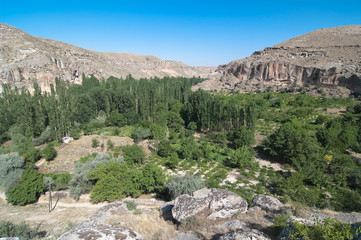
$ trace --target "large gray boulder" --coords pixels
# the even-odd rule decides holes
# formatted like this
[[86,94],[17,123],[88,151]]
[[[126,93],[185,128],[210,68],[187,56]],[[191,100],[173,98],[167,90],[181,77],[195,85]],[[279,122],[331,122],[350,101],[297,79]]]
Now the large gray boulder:
[[238,195],[229,191],[221,189],[202,189],[193,193],[193,197],[185,194],[178,197],[174,200],[174,204],[172,210],[171,209],[173,218],[179,222],[193,216],[195,216],[202,211],[207,210],[211,213],[207,217],[213,219],[220,218],[227,218],[231,217],[235,214],[239,213],[243,213],[247,211],[248,205],[244,199]]
[[119,239],[128,240],[144,240],[144,238],[138,233],[128,228],[122,227],[115,227],[110,225],[104,224],[100,224],[96,225],[87,225],[76,228],[68,232],[61,236],[58,240],[92,240],[90,239],[99,240],[115,240]]
[[111,212],[118,209],[123,206],[123,202],[113,202],[101,208],[90,217],[84,221],[76,227],[69,231],[63,234],[58,240],[115,240],[119,239],[126,240],[145,240],[140,234],[136,232],[131,229],[124,227],[119,227],[110,225],[104,223],[107,218],[113,213]]
[[194,216],[205,209],[208,208],[209,203],[209,199],[207,198],[195,198],[186,194],[185,194],[176,198],[174,202],[174,206],[172,209],[172,214],[173,218],[179,222],[188,218]]
[[212,219],[221,218],[226,218],[231,217],[236,214],[239,213],[244,213],[246,212],[248,207],[248,203],[243,198],[236,194],[226,190],[218,189],[212,189],[211,202],[210,200],[209,209],[213,212],[207,217]]
[[283,204],[276,198],[271,196],[265,195],[257,195],[253,202],[256,205],[254,206],[259,206],[262,210],[274,212],[280,212],[284,208],[284,204]]

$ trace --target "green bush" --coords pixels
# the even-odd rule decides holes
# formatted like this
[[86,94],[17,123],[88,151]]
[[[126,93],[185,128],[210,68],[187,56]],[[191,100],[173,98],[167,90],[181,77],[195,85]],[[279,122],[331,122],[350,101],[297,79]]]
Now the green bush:
[[245,145],[240,148],[237,149],[230,157],[227,162],[227,165],[238,168],[251,167],[252,165],[254,154],[253,152],[249,150],[248,146]]
[[96,138],[92,138],[92,148],[97,148],[99,146],[99,142]]
[[54,182],[53,185],[52,190],[57,191],[64,190],[69,188],[69,183],[71,179],[71,174],[67,173],[47,173],[49,174],[45,174],[44,177],[48,177],[52,178]]
[[108,139],[107,142],[107,149],[112,151],[114,149],[114,145],[112,141],[110,140],[112,139]]
[[150,135],[150,129],[146,128],[137,128],[133,133],[131,136],[132,139],[137,143],[142,140],[145,139],[147,139]]
[[171,145],[170,141],[166,140],[161,141],[158,145],[158,150],[157,152],[159,156],[164,157],[169,157],[174,151],[174,150]]
[[342,223],[336,218],[326,218],[322,220],[315,218],[315,224],[311,226],[301,223],[295,220],[291,220],[290,226],[287,231],[287,237],[283,238],[284,239],[294,240],[303,239],[307,239],[328,240],[335,240],[354,239],[355,236],[359,235],[361,231],[361,227],[353,228],[351,224]]
[[137,207],[137,205],[133,202],[135,201],[124,201],[125,205],[126,203],[126,208],[130,211],[132,211],[136,209]]
[[201,176],[198,174],[193,175],[191,174],[187,174],[183,176],[178,176],[172,177],[170,181],[169,182],[165,184],[165,189],[168,195],[171,199],[174,199],[179,196],[183,194],[187,194],[191,195],[194,191],[204,188],[205,186],[204,182],[202,180]]
[[139,163],[143,163],[146,157],[146,155],[142,147],[135,144],[134,145],[128,146],[126,146],[122,148],[123,152],[123,157],[125,158],[126,162],[130,164]]
[[105,124],[108,126],[113,126],[122,127],[126,125],[127,123],[127,121],[125,117],[121,114],[115,111],[112,111],[107,119],[106,118]]
[[11,222],[7,221],[0,221],[0,238],[6,238],[17,237],[21,239],[22,240],[34,239],[38,239],[45,236],[45,232],[37,232],[37,231],[30,228],[29,225],[24,222],[22,222],[18,224],[17,225]]
[[21,177],[24,172],[25,161],[23,157],[19,156],[19,154],[17,153],[10,153],[6,154],[0,155],[0,187],[5,191],[6,191],[11,187],[16,184],[20,182]]
[[92,202],[96,203],[104,201],[112,202],[118,199],[122,199],[128,196],[138,197],[141,193],[141,172],[134,168],[130,168],[126,163],[111,162],[107,164],[101,164],[95,169],[90,172],[88,176],[89,180],[94,181],[95,183],[90,196]]
[[241,127],[236,131],[233,132],[232,139],[233,146],[236,148],[239,148],[243,146],[252,146],[255,142],[254,135],[254,131],[250,130],[243,126],[239,126]]
[[70,194],[74,199],[78,199],[82,193],[88,193],[92,188],[94,183],[88,179],[88,175],[90,171],[94,170],[100,164],[104,164],[108,163],[112,161],[120,162],[124,162],[124,158],[121,157],[117,158],[112,158],[106,154],[96,154],[98,155],[83,158],[79,160],[76,164],[74,169],[73,174],[69,183],[70,187]]
[[43,181],[43,176],[40,174],[35,170],[28,170],[21,176],[21,180],[20,184],[17,184],[11,187],[6,193],[6,198],[8,202],[14,205],[24,205],[35,202],[39,197],[42,192],[43,192],[45,187]]
[[166,163],[166,166],[171,169],[175,169],[179,163],[180,159],[178,158],[178,154],[175,152],[173,152],[169,158],[168,156],[168,159]]
[[42,152],[44,157],[46,161],[50,161],[54,159],[56,157],[57,153],[53,145],[49,143],[43,150]]

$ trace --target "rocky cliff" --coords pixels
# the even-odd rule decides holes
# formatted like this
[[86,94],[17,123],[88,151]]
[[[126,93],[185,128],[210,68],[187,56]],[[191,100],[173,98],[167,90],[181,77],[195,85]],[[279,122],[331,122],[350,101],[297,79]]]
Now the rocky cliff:
[[38,82],[43,90],[49,90],[50,84],[54,83],[55,77],[73,83],[81,83],[81,78],[82,74],[89,75],[93,74],[99,78],[106,78],[110,76],[120,77],[124,77],[129,74],[136,78],[143,78],[173,76],[193,77],[194,76],[207,77],[216,68],[210,67],[194,67],[175,61],[166,61],[153,56],[138,55],[129,53],[103,53],[88,50],[64,43],[53,40],[32,36],[14,27],[0,23],[0,83],[8,83],[19,88],[24,87],[31,87],[34,82]]
[[243,59],[236,60],[225,65],[220,65],[216,71],[222,74],[221,79],[214,79],[201,83],[198,87],[208,90],[233,90],[243,92],[259,90],[264,90],[269,87],[274,90],[287,89],[291,87],[308,85],[334,89],[341,89],[345,93],[352,91],[361,93],[361,25],[353,25],[333,28],[322,29],[296,37],[276,45],[263,50],[254,52],[251,56]]

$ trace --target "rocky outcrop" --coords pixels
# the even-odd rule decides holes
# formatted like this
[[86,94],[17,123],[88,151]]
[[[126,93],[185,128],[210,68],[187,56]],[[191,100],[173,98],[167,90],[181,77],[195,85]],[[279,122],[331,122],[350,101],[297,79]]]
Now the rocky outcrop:
[[128,240],[144,240],[144,238],[138,233],[129,228],[117,226],[113,226],[105,223],[105,219],[111,215],[113,211],[124,204],[121,202],[115,202],[107,205],[101,208],[88,219],[80,224],[78,226],[62,235],[58,240],[86,240],[90,239],[111,240],[121,239]]
[[254,205],[260,207],[262,210],[274,212],[279,212],[283,209],[284,205],[276,198],[271,196],[265,195],[257,195],[255,199],[253,201]]
[[83,72],[87,76],[93,75],[97,77],[106,79],[110,76],[121,77],[125,77],[130,74],[136,78],[165,77],[167,76],[172,77],[180,76],[185,77],[206,77],[214,72],[215,67],[194,67],[175,61],[166,61],[153,56],[143,55],[139,55],[128,53],[104,53],[92,51],[81,48],[68,44],[52,40],[32,36],[14,27],[0,23],[0,88],[2,83],[7,83],[14,87],[22,88],[23,87],[31,88],[34,82],[37,82],[43,90],[49,91],[51,85],[54,81],[56,77],[62,80],[77,84],[81,84]]
[[236,240],[240,239],[245,240],[270,240],[271,238],[266,234],[258,230],[253,228],[242,222],[238,220],[232,220],[234,221],[227,222],[219,226],[216,227],[222,231],[227,233],[223,234],[220,234],[217,239],[220,240]]
[[261,90],[269,88],[275,91],[283,89],[289,89],[295,86],[311,85],[328,89],[341,88],[346,95],[352,91],[361,93],[361,25],[355,25],[324,29],[318,30],[289,40],[269,48],[259,51],[254,52],[251,56],[244,59],[240,59],[218,67],[216,71],[223,75],[219,81],[214,79],[200,83],[196,88],[202,88],[208,90],[230,90],[242,92]]
[[193,193],[193,197],[186,194],[180,196],[175,199],[173,204],[165,204],[162,208],[165,214],[171,207],[172,216],[176,221],[180,222],[190,217],[196,216],[201,212],[207,210],[208,213],[207,218],[213,219],[220,218],[228,218],[238,213],[243,213],[247,211],[248,205],[244,199],[238,195],[229,191],[221,189],[202,189]]

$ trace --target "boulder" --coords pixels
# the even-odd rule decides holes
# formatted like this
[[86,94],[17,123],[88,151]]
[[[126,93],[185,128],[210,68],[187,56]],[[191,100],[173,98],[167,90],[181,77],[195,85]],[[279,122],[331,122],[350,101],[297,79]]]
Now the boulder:
[[174,206],[174,201],[170,201],[172,202],[168,202],[160,206],[159,209],[160,214],[163,218],[165,220],[172,220],[173,218],[172,214],[172,210]]
[[262,210],[274,212],[279,212],[283,209],[284,205],[276,198],[271,196],[265,195],[257,195],[255,199],[253,201],[254,204],[262,209]]
[[125,205],[121,202],[113,202],[101,208],[90,217],[71,230],[63,234],[58,240],[90,240],[94,239],[101,240],[114,240],[118,239],[127,240],[144,240],[144,238],[138,233],[129,228],[123,227],[114,226],[104,223],[107,217],[112,214],[112,211],[116,210]]
[[179,222],[187,218],[194,216],[203,210],[207,208],[208,208],[209,202],[208,200],[207,202],[207,198],[195,198],[186,194],[179,196],[175,199],[174,203],[174,207],[172,209],[172,214],[173,218]]
[[218,189],[212,189],[212,194],[210,203],[209,205],[209,209],[213,212],[207,217],[212,219],[219,218],[226,218],[231,217],[234,215],[238,213],[244,213],[246,212],[248,207],[248,203],[243,198],[236,194],[226,190]]
[[206,239],[200,234],[195,232],[180,232],[180,234],[179,232],[175,238],[175,240],[202,240]]
[[219,236],[218,240],[271,240],[271,238],[269,236],[262,232],[256,229],[254,229],[247,227],[248,228],[241,229],[234,232],[227,233],[223,235]]
[[[172,209],[172,214],[173,218],[179,222],[185,219],[196,215],[206,209],[211,212],[207,217],[211,219],[222,218],[227,218],[231,217],[235,214],[239,213],[243,213],[247,211],[248,205],[244,199],[238,195],[229,191],[221,189],[202,189],[193,193],[193,197],[185,194],[178,197],[174,200],[174,205]],[[169,203],[163,206],[164,212],[167,209],[166,206],[170,206],[173,204]]]
[[86,240],[90,239],[105,240],[114,240],[118,239],[129,240],[143,240],[144,238],[138,233],[128,228],[122,227],[115,227],[110,225],[104,224],[99,224],[97,225],[83,225],[72,230],[62,235],[58,240],[79,240],[83,239]]

